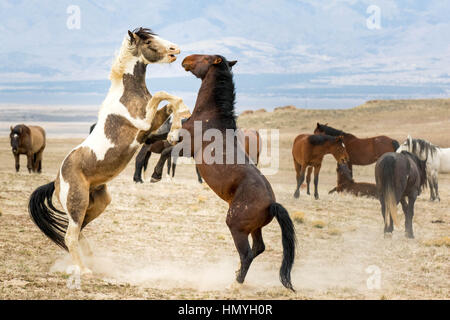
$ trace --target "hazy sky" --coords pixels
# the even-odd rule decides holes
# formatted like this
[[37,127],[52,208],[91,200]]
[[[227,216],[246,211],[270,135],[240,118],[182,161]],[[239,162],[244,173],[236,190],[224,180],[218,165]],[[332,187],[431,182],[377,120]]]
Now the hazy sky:
[[[276,107],[280,105],[294,104],[300,107],[352,107],[368,99],[395,98],[448,97],[450,74],[450,6],[448,1],[238,1],[137,1],[100,1],[0,0],[0,33],[2,45],[0,49],[0,102],[64,104],[100,104],[108,88],[107,80],[112,59],[128,29],[140,26],[150,27],[162,37],[178,44],[182,51],[180,58],[170,66],[150,66],[148,70],[148,83],[150,91],[161,90],[178,93],[192,106],[200,82],[183,70],[180,64],[184,56],[193,53],[220,54],[239,61],[235,68],[238,110]],[[80,8],[80,29],[69,29],[66,23],[71,14],[66,11],[71,4]],[[379,21],[374,15],[369,6],[379,9]]]

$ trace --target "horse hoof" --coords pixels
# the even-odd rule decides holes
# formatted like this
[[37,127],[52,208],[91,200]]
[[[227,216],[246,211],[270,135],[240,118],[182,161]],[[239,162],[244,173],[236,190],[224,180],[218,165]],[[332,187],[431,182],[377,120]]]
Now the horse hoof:
[[409,239],[414,239],[414,235],[409,233],[405,233],[405,237]]
[[152,177],[150,181],[151,183],[155,183],[160,181],[162,179],[160,178],[156,178]]
[[319,196],[318,195],[314,195],[315,200],[318,200],[319,198]]
[[294,198],[298,199],[299,197],[299,192],[295,192],[293,196],[294,196]]
[[390,232],[385,232],[384,234],[384,238],[387,239],[392,239],[392,233]]

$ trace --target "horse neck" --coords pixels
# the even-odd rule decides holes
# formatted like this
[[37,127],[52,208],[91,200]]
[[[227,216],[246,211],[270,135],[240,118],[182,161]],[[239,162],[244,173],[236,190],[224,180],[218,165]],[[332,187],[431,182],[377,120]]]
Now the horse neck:
[[[111,83],[110,88],[102,106],[99,112],[104,112],[107,108],[109,104],[119,101],[124,97],[131,94],[131,95],[143,97],[151,97],[146,85],[145,81],[147,64],[143,63],[136,57],[132,57],[127,60],[121,68],[125,72],[119,76],[117,73],[111,76]],[[124,106],[129,109],[127,105]]]
[[201,120],[206,119],[210,120],[219,118],[219,113],[217,104],[215,100],[214,93],[215,86],[216,80],[214,70],[211,68],[206,75],[202,80],[201,86],[198,93],[196,103],[194,109],[192,113],[191,119],[196,120]]

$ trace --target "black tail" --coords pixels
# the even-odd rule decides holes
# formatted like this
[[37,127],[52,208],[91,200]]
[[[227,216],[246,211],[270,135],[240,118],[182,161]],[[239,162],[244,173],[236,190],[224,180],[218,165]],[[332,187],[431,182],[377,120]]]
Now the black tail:
[[51,182],[36,189],[31,195],[29,201],[28,208],[30,216],[33,221],[45,235],[63,249],[68,250],[66,245],[64,239],[68,225],[68,221],[67,214],[55,208],[52,202],[52,198],[55,188],[54,182]]
[[380,181],[381,185],[380,192],[380,199],[384,200],[385,208],[385,224],[387,227],[390,226],[390,218],[392,218],[394,224],[398,226],[397,213],[397,208],[398,198],[400,198],[396,195],[395,180],[395,165],[396,161],[394,157],[388,156],[383,159],[379,164],[381,173]]
[[295,291],[292,285],[291,280],[291,270],[294,262],[295,256],[296,237],[295,233],[295,229],[291,219],[287,211],[283,206],[278,203],[272,203],[269,208],[270,212],[277,220],[280,225],[282,234],[283,256],[282,264],[280,270],[280,280],[283,285],[287,288]]
[[394,149],[394,153],[400,146],[400,145],[398,141],[396,140],[392,140],[392,144]]

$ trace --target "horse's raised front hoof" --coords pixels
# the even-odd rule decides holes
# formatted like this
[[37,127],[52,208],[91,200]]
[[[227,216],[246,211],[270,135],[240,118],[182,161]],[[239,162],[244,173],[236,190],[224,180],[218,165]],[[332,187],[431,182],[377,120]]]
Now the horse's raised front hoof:
[[295,191],[294,196],[293,194],[294,198],[298,199],[300,194],[299,191]]
[[318,200],[319,199],[319,195],[317,194],[314,195],[315,200]]
[[392,239],[392,233],[390,232],[385,232],[384,234],[384,238],[387,239]]

